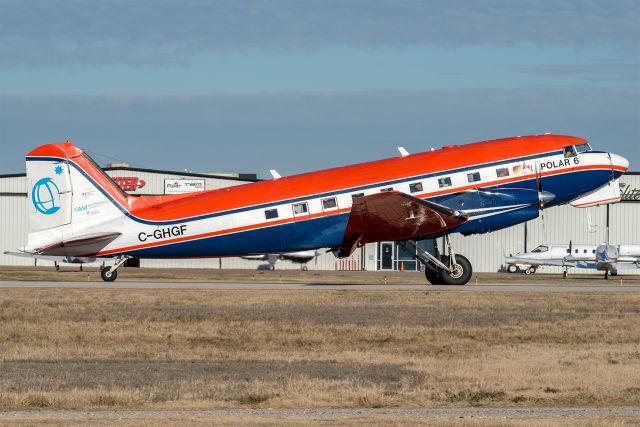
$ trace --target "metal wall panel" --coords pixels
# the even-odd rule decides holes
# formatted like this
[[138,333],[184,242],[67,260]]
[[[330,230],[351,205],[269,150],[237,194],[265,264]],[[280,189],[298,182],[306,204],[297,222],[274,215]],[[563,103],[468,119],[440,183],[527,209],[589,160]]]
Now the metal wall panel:
[[[13,256],[4,254],[5,251],[16,251],[16,249],[25,245],[26,241],[28,227],[27,198],[25,195],[0,196],[0,265],[13,266],[30,265],[34,265],[34,259]],[[0,187],[4,192],[5,185],[4,180],[0,178]],[[9,185],[15,185],[14,182]]]
[[27,183],[26,176],[12,176],[8,177],[0,177],[0,193],[27,193]]

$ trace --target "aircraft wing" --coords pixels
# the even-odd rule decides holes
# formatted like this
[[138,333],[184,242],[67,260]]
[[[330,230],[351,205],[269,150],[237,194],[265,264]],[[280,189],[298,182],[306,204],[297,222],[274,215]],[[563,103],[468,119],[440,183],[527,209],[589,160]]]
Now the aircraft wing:
[[466,222],[468,218],[466,214],[435,203],[419,199],[404,193],[393,191],[389,191],[358,198],[354,200],[342,244],[338,250],[338,256],[343,257],[349,256],[357,247],[367,243],[388,240],[392,241],[414,239],[437,234],[451,230]]
[[509,264],[519,264],[537,266],[558,266],[563,267],[568,266],[573,267],[576,263],[566,259],[540,259],[519,257],[517,258],[508,257],[504,260]]

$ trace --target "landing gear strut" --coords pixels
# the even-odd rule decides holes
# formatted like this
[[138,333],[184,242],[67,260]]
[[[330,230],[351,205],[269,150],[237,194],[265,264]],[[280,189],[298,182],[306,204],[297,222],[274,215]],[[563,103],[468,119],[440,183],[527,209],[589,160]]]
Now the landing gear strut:
[[440,256],[436,253],[436,257],[427,252],[420,249],[415,242],[410,240],[404,243],[410,245],[416,250],[416,257],[425,267],[425,275],[427,280],[432,284],[459,285],[465,285],[470,279],[472,275],[472,265],[466,257],[454,253],[449,237],[445,235],[445,240],[447,247],[447,251],[448,255]]
[[124,264],[126,260],[130,258],[129,256],[120,256],[116,258],[116,262],[111,266],[103,266],[100,271],[102,279],[107,282],[112,282],[116,280],[117,276],[117,269]]

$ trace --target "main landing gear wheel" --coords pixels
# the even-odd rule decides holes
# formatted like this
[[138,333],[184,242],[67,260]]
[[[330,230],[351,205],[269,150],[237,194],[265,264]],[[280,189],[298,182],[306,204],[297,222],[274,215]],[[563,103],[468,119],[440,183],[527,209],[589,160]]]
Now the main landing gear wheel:
[[516,265],[512,264],[511,264],[507,267],[507,271],[510,273],[516,273],[518,271],[518,267]]
[[439,275],[443,284],[450,285],[464,285],[471,279],[472,273],[472,266],[468,259],[462,255],[456,254],[454,263],[450,265],[450,256],[443,256],[442,259],[443,264],[450,266],[451,271],[441,270]]
[[535,273],[536,272],[536,268],[534,267],[530,267],[528,268],[524,271],[526,275],[530,275]]
[[117,270],[111,271],[111,267],[107,266],[101,268],[101,276],[104,281],[108,282],[112,282],[116,280],[117,276]]
[[425,276],[428,282],[434,285],[444,284],[440,276],[440,272],[432,270],[430,267],[425,267]]
[[428,282],[434,285],[440,284],[449,285],[466,285],[471,278],[473,272],[471,264],[466,257],[454,253],[453,249],[448,236],[445,237],[448,255],[444,256],[439,255],[437,247],[435,249],[435,255],[432,254],[419,247],[415,241],[409,240],[402,242],[403,246],[409,245],[410,248],[414,250],[416,259],[424,265],[425,269],[425,276]]

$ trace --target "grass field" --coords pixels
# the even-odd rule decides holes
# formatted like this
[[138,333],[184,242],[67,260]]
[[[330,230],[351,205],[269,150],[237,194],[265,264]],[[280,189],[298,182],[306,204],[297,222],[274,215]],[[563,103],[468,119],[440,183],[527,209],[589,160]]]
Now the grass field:
[[632,294],[469,293],[430,291],[230,291],[184,290],[1,289],[0,294],[0,409],[67,408],[71,409],[261,407],[391,407],[435,406],[640,405],[640,295]]

